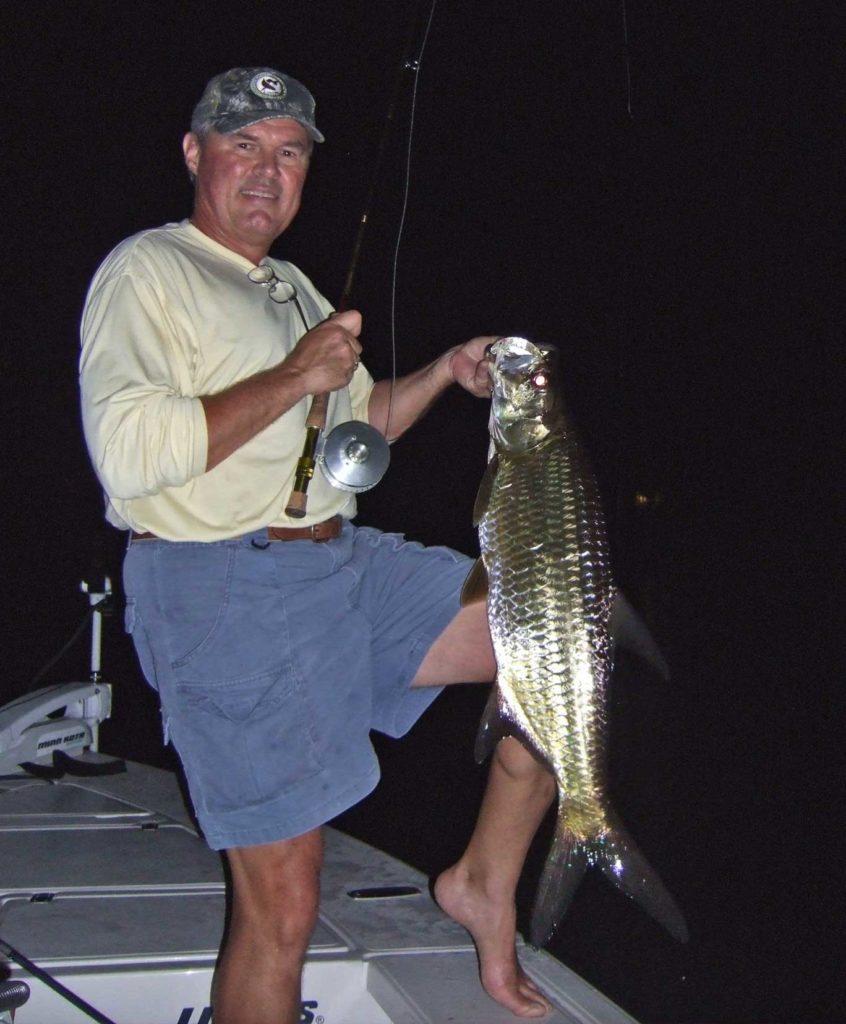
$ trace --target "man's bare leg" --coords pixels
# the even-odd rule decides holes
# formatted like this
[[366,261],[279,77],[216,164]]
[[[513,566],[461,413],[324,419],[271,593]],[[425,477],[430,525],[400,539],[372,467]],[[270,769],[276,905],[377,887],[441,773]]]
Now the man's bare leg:
[[530,843],[554,795],[554,780],[515,739],[509,737],[500,742],[491,761],[487,789],[471,840],[459,861],[440,875],[435,884],[435,896],[442,908],[469,931],[477,947],[482,983],[487,993],[518,1016],[534,1018],[546,1016],[550,1005],[520,967],[515,950],[516,928],[515,891]]
[[[532,839],[555,794],[554,778],[513,737],[501,741],[492,758],[486,792],[473,835],[463,856],[455,865],[441,874],[435,885],[435,896],[444,910],[470,932],[478,951],[482,984],[489,995],[518,1016],[530,1018],[544,1017],[552,1007],[522,970],[516,955],[516,886]],[[414,686],[490,680],[496,668],[488,630],[484,603],[463,608],[432,647],[416,675]]]
[[232,910],[228,937],[215,974],[212,999],[215,1024],[298,1024],[301,1016],[301,975],[308,944],[316,922],[319,899],[319,878],[322,859],[322,835],[319,829],[289,840],[228,850],[227,854],[232,876]]

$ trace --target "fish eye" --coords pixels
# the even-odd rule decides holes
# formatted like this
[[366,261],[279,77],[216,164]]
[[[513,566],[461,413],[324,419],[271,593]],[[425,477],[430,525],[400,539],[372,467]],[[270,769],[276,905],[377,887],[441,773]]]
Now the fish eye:
[[540,390],[547,388],[549,384],[549,377],[547,373],[541,370],[532,375],[530,379],[532,385],[535,389]]

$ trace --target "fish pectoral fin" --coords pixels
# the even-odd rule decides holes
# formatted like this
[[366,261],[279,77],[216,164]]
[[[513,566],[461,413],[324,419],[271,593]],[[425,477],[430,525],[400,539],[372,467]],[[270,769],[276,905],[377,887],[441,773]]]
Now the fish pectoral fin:
[[498,456],[495,452],[488,462],[480,483],[475,501],[473,513],[473,525],[478,526],[488,509],[498,468]]
[[487,600],[489,584],[487,570],[480,556],[474,563],[463,585],[460,598],[460,602],[463,607]]
[[670,677],[669,667],[658,646],[652,637],[646,625],[619,589],[615,589],[610,620],[610,632],[615,643],[630,650],[649,664],[667,681]]

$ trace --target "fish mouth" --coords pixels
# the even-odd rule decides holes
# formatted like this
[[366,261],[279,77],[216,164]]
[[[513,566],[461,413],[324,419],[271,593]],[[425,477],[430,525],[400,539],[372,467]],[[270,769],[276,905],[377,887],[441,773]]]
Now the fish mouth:
[[553,376],[549,367],[556,350],[551,345],[537,345],[522,337],[501,337],[489,346],[487,352],[488,368],[492,382],[492,397],[490,431],[494,441],[500,449],[514,452],[527,450],[542,442],[548,435],[555,417],[555,402],[552,390]]
[[550,364],[555,351],[551,346],[539,346],[521,337],[504,337],[489,345],[486,351],[488,370],[492,380],[494,397],[521,407],[527,403],[534,405],[530,400],[532,396],[548,389],[553,376],[550,372]]
[[533,373],[541,366],[546,366],[555,349],[549,345],[538,345],[520,336],[500,337],[486,349],[487,358],[494,368],[497,374],[513,378],[523,378]]

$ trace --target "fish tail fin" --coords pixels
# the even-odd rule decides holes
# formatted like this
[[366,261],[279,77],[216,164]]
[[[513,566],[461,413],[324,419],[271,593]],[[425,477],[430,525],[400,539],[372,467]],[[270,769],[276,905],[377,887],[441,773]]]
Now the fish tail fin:
[[592,856],[606,877],[623,893],[637,903],[678,941],[685,943],[689,938],[689,932],[683,916],[674,899],[621,824],[615,823],[611,830],[593,842]]
[[634,900],[678,941],[687,943],[689,936],[687,925],[675,901],[622,826],[617,823],[608,832],[596,837],[581,839],[568,829],[560,812],[555,835],[539,885],[531,919],[529,937],[532,945],[539,948],[547,942],[567,909],[588,865],[598,865],[607,878],[622,892]]
[[566,911],[584,875],[588,861],[587,844],[580,840],[564,826],[560,816],[551,848],[538,887],[531,918],[529,936],[532,945],[538,949],[549,940],[556,926]]

